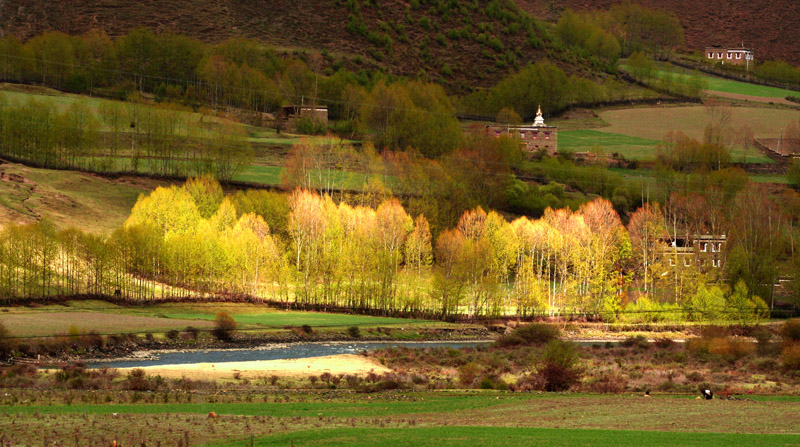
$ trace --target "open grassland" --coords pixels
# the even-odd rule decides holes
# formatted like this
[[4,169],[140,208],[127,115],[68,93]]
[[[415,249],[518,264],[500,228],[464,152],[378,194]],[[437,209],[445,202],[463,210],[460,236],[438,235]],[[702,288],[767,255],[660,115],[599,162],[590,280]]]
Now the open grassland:
[[313,328],[343,328],[353,326],[371,327],[394,326],[412,327],[417,326],[449,326],[445,323],[407,319],[313,312],[284,311],[262,305],[246,304],[166,304],[133,307],[121,306],[101,301],[70,301],[67,305],[48,305],[35,308],[21,307],[0,307],[0,322],[8,328],[13,336],[22,337],[64,335],[73,327],[84,333],[94,330],[102,334],[135,333],[153,332],[157,333],[183,329],[190,325],[200,329],[213,328],[213,320],[220,311],[232,315],[242,330],[268,330],[307,325]]
[[[335,184],[337,188],[341,188],[347,190],[361,190],[367,181],[369,175],[361,172],[328,170],[311,170],[311,177],[317,179],[324,179],[318,182],[323,187],[326,183]],[[282,177],[286,168],[275,166],[254,166],[252,165],[245,168],[233,178],[237,181],[265,185],[281,185]],[[392,183],[392,179],[390,177],[387,182]]]
[[669,64],[661,63],[656,73],[657,77],[675,76],[686,79],[691,78],[700,78],[705,84],[707,91],[714,92],[729,93],[739,95],[760,97],[767,98],[784,98],[788,96],[797,96],[798,92],[790,90],[768,86],[732,80],[690,70]]
[[371,326],[429,324],[448,325],[443,323],[401,318],[379,317],[363,315],[294,311],[286,311],[262,305],[250,304],[224,304],[210,303],[206,304],[176,303],[149,306],[120,308],[119,311],[131,315],[207,321],[213,320],[217,313],[225,312],[231,315],[242,327],[253,328],[282,328],[286,326],[299,326],[306,325],[319,328],[326,327]]
[[98,233],[111,231],[119,227],[127,218],[132,207],[140,194],[149,192],[166,182],[151,179],[125,176],[114,179],[73,171],[61,171],[34,168],[12,163],[0,164],[0,224],[9,223],[28,223],[46,218],[60,228],[75,227],[85,231]]
[[101,334],[112,334],[136,332],[164,332],[174,329],[182,329],[190,325],[200,328],[209,328],[213,326],[212,321],[202,321],[145,317],[129,315],[112,315],[107,313],[88,311],[68,311],[64,312],[27,310],[23,311],[11,312],[0,315],[0,321],[15,337],[51,336],[67,334],[76,329],[81,333],[95,331]]
[[[63,92],[45,87],[5,83],[0,83],[0,95],[6,100],[13,103],[24,104],[31,100],[52,105],[61,113],[75,103],[84,103],[99,119],[103,105],[109,105],[113,104],[126,107],[153,108],[149,103],[135,103],[115,100],[68,93]],[[230,120],[187,110],[180,111],[182,120],[187,123],[192,123],[197,125],[206,126],[211,123],[230,122]],[[108,130],[100,119],[101,130]]]
[[[23,104],[31,100],[51,104],[61,113],[75,103],[83,103],[101,119],[102,106],[113,104],[129,108],[134,107],[133,103],[103,98],[67,93],[45,87],[5,83],[0,83],[0,95],[9,102]],[[180,112],[182,121],[199,128],[210,129],[209,124],[216,124],[224,122],[233,123],[238,126],[243,126],[250,142],[256,145],[275,146],[290,146],[299,142],[305,137],[313,141],[324,139],[322,137],[309,137],[289,132],[279,133],[274,129],[261,126],[243,125],[234,121],[225,116],[214,116],[210,110],[203,113],[195,112],[187,109]],[[142,108],[153,108],[153,104],[146,102],[134,106]],[[347,144],[353,144],[358,142],[351,140],[342,140]],[[110,130],[101,121],[101,130]]]
[[[607,153],[619,152],[627,158],[643,160],[655,158],[656,146],[653,142],[662,140],[669,131],[679,131],[695,139],[702,140],[704,131],[710,120],[705,106],[680,106],[678,107],[643,107],[620,109],[610,109],[597,112],[599,116],[608,123],[607,127],[592,131],[587,130],[581,132],[600,132],[621,137],[606,137],[607,145],[597,144]],[[800,119],[800,111],[796,110],[764,107],[732,107],[730,127],[737,132],[748,127],[756,138],[777,137],[790,122]],[[731,151],[731,157],[733,162],[760,163],[774,163],[771,159],[756,149],[736,144]],[[563,132],[566,136],[568,145],[577,145],[580,140],[573,137],[571,132]],[[627,140],[622,137],[635,138],[639,140]],[[562,138],[559,134],[559,145]]]
[[[693,138],[702,139],[704,130],[710,120],[706,107],[701,105],[662,107],[639,107],[619,109],[609,109],[598,112],[599,116],[610,125],[599,130],[607,132],[648,139],[662,140],[668,131],[680,131]],[[778,137],[781,129],[791,122],[800,119],[800,111],[796,110],[765,107],[732,107],[731,126],[735,131],[747,126],[753,131],[755,137]]]
[[[0,429],[14,445],[38,444],[47,439],[69,440],[79,446],[116,439],[121,445],[157,444],[172,445],[188,440],[193,445],[233,446],[258,445],[503,445],[653,445],[752,445],[783,446],[800,444],[800,419],[795,417],[800,409],[798,399],[759,401],[704,401],[687,398],[626,396],[441,392],[360,394],[300,393],[256,395],[231,393],[189,396],[181,393],[145,396],[145,401],[166,401],[170,403],[121,403],[133,397],[131,393],[106,394],[93,392],[49,392],[38,396],[34,404],[30,403],[31,392],[13,391],[4,397],[0,412]],[[109,401],[105,404],[88,404],[83,401],[98,398]],[[206,417],[213,411],[217,418]]]
[[[622,430],[553,429],[541,428],[450,426],[417,428],[345,428],[329,430],[305,431],[258,439],[253,445],[262,447],[292,445],[315,446],[372,446],[376,445],[411,446],[453,446],[474,445],[504,447],[515,445],[577,446],[596,445],[611,445],[623,447],[656,446],[725,446],[755,444],[762,446],[783,446],[794,445],[800,437],[792,435],[760,435],[744,434],[659,432]],[[216,445],[238,445],[229,443],[221,443]]]
[[[670,131],[678,131],[702,141],[705,128],[710,120],[706,107],[701,105],[675,106],[617,108],[599,110],[592,114],[583,113],[566,116],[557,124],[567,126],[558,135],[559,148],[575,152],[593,152],[607,155],[618,154],[629,160],[650,161],[655,159],[658,145]],[[800,119],[800,111],[783,108],[772,108],[765,106],[732,107],[730,127],[737,133],[748,127],[756,138],[777,137],[790,122]],[[774,161],[755,148],[743,146],[735,140],[731,152],[732,162],[757,163],[774,163]],[[755,181],[768,181],[762,178]]]
[[584,152],[601,151],[608,155],[617,153],[631,160],[648,160],[654,158],[656,147],[660,142],[659,140],[612,133],[599,130],[584,129],[584,130],[561,131],[558,136],[559,150],[567,150],[575,152]]

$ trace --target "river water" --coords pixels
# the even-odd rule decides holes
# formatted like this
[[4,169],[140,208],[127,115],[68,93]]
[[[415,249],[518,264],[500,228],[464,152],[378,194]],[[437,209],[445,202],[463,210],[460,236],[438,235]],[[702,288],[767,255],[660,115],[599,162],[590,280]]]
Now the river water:
[[345,354],[356,354],[366,351],[389,347],[402,346],[412,348],[423,348],[446,347],[457,348],[489,345],[489,341],[462,341],[458,342],[335,342],[299,343],[272,345],[248,349],[208,350],[202,350],[156,353],[144,359],[106,361],[88,363],[90,368],[127,368],[148,366],[201,363],[216,363],[292,359],[306,358]]

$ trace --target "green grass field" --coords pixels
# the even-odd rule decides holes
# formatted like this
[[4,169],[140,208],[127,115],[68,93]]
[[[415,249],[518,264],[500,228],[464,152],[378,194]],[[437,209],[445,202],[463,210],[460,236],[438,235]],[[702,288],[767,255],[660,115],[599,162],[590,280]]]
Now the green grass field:
[[[798,92],[774,87],[755,84],[727,79],[673,65],[668,63],[657,63],[658,68],[653,75],[659,78],[663,78],[668,76],[677,77],[683,79],[699,79],[704,82],[707,90],[714,92],[718,92],[767,98],[784,98],[788,96],[798,96]],[[619,66],[624,70],[630,71],[629,67],[623,64]]]
[[135,315],[195,320],[213,320],[217,313],[223,311],[227,312],[240,324],[254,327],[279,328],[290,325],[298,326],[307,325],[314,327],[335,327],[359,325],[408,325],[416,323],[425,323],[427,320],[415,320],[409,319],[315,312],[285,311],[264,306],[247,304],[170,304],[121,309],[121,311]]
[[[112,401],[126,396],[121,394],[106,404],[64,402],[57,392],[40,398],[50,404],[10,403],[19,396],[5,395],[0,406],[0,429],[17,445],[51,434],[66,439],[90,439],[99,433],[109,439],[155,442],[155,438],[170,445],[178,438],[193,440],[192,445],[229,446],[280,446],[372,446],[379,445],[418,446],[481,445],[496,446],[523,445],[716,446],[743,445],[787,446],[800,444],[800,419],[795,417],[800,407],[798,398],[767,397],[756,399],[703,401],[689,396],[655,396],[649,399],[639,396],[446,391],[442,392],[396,392],[372,394],[328,393],[299,393],[252,395],[243,403],[243,395],[227,394],[208,396],[196,395],[194,399],[203,402],[137,403],[117,403]],[[219,415],[215,421],[206,417],[211,411]],[[171,400],[185,400],[176,394]]]
[[0,168],[5,177],[0,182],[0,224],[12,222],[21,223],[31,222],[44,218],[48,219],[60,228],[73,227],[95,233],[110,232],[122,225],[140,194],[148,192],[166,182],[146,178],[126,177],[115,179],[108,179],[93,175],[74,171],[63,171],[34,168],[18,164],[5,163]]
[[[598,445],[625,447],[655,446],[700,447],[747,445],[772,446],[787,446],[800,444],[800,435],[765,435],[721,433],[691,433],[619,430],[555,429],[541,428],[449,426],[442,427],[408,428],[350,428],[304,431],[258,439],[253,445],[263,447],[292,445],[315,446],[366,446],[389,445],[398,447],[415,446],[452,446],[477,445],[489,447],[507,447],[511,445],[542,445],[558,447]],[[249,445],[244,442],[238,444],[226,442],[214,445],[224,446]]]
[[247,304],[209,304],[173,303],[135,307],[121,306],[101,301],[69,301],[68,306],[58,305],[48,305],[35,308],[15,307],[0,308],[0,320],[10,331],[13,336],[23,337],[60,335],[67,334],[72,326],[84,333],[94,330],[106,334],[155,332],[162,333],[172,329],[180,330],[188,326],[207,328],[213,327],[212,321],[219,312],[229,313],[243,330],[272,330],[292,326],[308,325],[315,328],[341,328],[353,326],[371,327],[388,326],[416,327],[421,326],[446,326],[447,323],[408,319],[314,312],[285,311],[261,305]]
[[585,129],[581,130],[563,131],[558,133],[558,142],[559,148],[578,152],[599,149],[606,154],[618,153],[630,160],[646,160],[654,158],[655,150],[660,141],[655,139],[650,139],[596,130]]

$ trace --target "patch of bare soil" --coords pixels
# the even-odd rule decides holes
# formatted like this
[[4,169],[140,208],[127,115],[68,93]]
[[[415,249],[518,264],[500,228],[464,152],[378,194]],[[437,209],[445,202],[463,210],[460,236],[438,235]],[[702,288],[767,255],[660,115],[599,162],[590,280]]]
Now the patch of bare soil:
[[707,90],[703,92],[708,95],[721,97],[730,99],[763,103],[769,103],[785,105],[794,107],[798,107],[798,103],[792,102],[784,98],[774,98],[755,96],[740,94]]

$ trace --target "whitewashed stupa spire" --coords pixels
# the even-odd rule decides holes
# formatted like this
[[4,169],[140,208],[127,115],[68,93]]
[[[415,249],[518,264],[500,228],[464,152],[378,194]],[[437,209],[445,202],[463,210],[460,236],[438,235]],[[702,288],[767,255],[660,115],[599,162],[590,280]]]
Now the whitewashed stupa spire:
[[542,114],[541,107],[540,105],[539,105],[535,119],[533,125],[535,127],[545,127],[545,125]]

